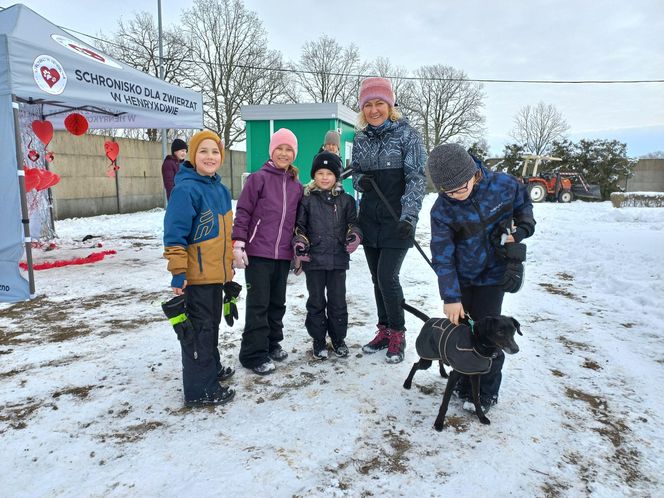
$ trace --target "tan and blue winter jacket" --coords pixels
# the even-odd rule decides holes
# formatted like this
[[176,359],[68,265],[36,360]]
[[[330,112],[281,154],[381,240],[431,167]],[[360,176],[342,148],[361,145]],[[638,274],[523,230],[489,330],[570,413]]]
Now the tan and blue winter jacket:
[[196,285],[228,282],[234,277],[231,265],[233,259],[231,234],[233,218],[230,192],[221,182],[219,175],[205,176],[197,174],[189,162],[185,162],[181,166],[175,178],[175,186],[171,194],[164,220],[164,257],[168,259],[168,269],[173,276],[172,286],[181,287],[186,277],[187,285]]

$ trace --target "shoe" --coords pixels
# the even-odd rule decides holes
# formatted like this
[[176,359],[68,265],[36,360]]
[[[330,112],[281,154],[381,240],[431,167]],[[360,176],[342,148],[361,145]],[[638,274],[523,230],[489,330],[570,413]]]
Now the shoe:
[[220,385],[219,390],[214,394],[210,396],[205,396],[195,400],[185,400],[185,406],[190,408],[195,407],[213,406],[226,404],[232,400],[235,394],[235,390],[226,386]]
[[[480,395],[480,405],[484,414],[487,414],[490,410],[492,406],[496,405],[498,400],[497,396]],[[464,402],[463,408],[468,411],[475,412],[475,407],[471,399]]]
[[321,345],[314,344],[312,352],[313,357],[316,359],[321,360],[325,360],[328,358],[328,354],[327,347],[324,343],[321,347]]
[[388,350],[386,357],[386,362],[391,363],[399,363],[403,361],[406,344],[405,335],[405,331],[390,330]]
[[389,343],[389,337],[390,331],[385,325],[379,324],[377,333],[373,340],[368,343],[362,347],[362,351],[368,354],[372,354],[377,352],[388,347]]
[[234,368],[229,366],[225,367],[222,365],[220,369],[217,374],[217,380],[219,381],[223,381],[233,376],[235,372]]
[[281,347],[277,347],[277,348],[268,353],[269,358],[275,361],[279,362],[283,361],[288,357],[288,353],[282,348]]
[[340,358],[349,356],[349,350],[344,341],[340,341],[336,346],[333,342],[333,349],[336,356]]
[[252,368],[253,372],[259,375],[266,375],[270,374],[275,371],[276,368],[273,362],[269,360],[257,366]]

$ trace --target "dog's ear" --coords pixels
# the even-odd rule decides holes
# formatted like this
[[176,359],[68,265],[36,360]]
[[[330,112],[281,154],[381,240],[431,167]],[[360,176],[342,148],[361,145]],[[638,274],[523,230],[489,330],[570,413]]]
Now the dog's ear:
[[522,336],[523,335],[521,332],[520,328],[520,324],[515,318],[511,317],[510,318],[514,325],[518,334]]

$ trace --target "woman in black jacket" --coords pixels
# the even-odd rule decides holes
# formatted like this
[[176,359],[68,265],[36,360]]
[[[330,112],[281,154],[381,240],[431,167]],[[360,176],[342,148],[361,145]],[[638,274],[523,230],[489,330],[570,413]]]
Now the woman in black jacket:
[[313,356],[317,359],[327,359],[326,334],[330,337],[333,350],[338,357],[346,357],[349,352],[345,342],[348,320],[345,281],[351,253],[357,248],[361,240],[361,232],[356,223],[356,209],[353,197],[345,193],[339,180],[342,166],[338,155],[325,151],[314,158],[311,170],[312,182],[305,186],[304,195],[299,206],[293,243],[296,256],[296,275],[305,270],[308,293],[306,327],[313,340]]
[[363,247],[372,277],[378,317],[378,330],[374,339],[363,347],[364,353],[372,353],[387,348],[386,362],[397,363],[403,361],[405,346],[405,327],[404,312],[400,305],[404,295],[399,280],[400,269],[408,249],[413,246],[414,234],[426,186],[424,169],[426,154],[420,134],[404,120],[395,108],[395,97],[388,79],[373,77],[364,80],[361,85],[359,100],[360,106],[359,123],[361,130],[356,134],[353,145],[352,164],[354,185],[362,194],[359,213],[359,224],[363,231]]

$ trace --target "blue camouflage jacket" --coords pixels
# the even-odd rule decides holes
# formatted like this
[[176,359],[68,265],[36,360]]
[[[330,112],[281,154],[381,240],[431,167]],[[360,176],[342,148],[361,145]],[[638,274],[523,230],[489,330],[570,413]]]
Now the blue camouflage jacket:
[[[408,221],[414,228],[417,223],[426,186],[425,170],[426,154],[420,134],[403,119],[394,122],[389,119],[377,127],[369,125],[356,134],[353,145],[352,162],[354,188],[362,192],[356,182],[360,174],[370,174],[400,220]],[[370,247],[408,248],[413,246],[412,239],[408,240],[399,239],[396,232],[397,224],[375,191],[363,192],[360,204],[358,221],[363,233],[363,244]]]
[[499,225],[504,226],[513,220],[517,231],[514,235],[516,242],[533,234],[535,227],[532,204],[526,186],[509,174],[490,172],[480,162],[476,160],[483,176],[467,199],[460,201],[440,193],[431,211],[431,248],[433,265],[437,275],[440,294],[445,303],[461,302],[461,287],[497,285],[501,283],[506,267],[506,261],[497,255],[491,241],[491,235]]

